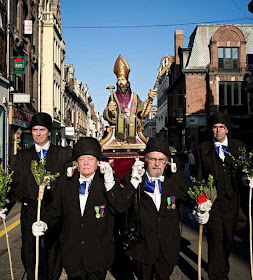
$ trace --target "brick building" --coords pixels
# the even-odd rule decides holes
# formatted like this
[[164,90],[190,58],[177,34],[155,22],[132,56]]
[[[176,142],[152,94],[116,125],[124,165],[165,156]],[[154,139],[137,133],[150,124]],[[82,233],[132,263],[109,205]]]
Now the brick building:
[[178,150],[185,148],[190,150],[198,143],[207,137],[206,127],[207,123],[207,118],[216,111],[226,111],[229,115],[233,122],[240,125],[240,129],[233,131],[233,137],[239,137],[247,142],[249,127],[253,125],[252,112],[249,105],[253,98],[246,91],[244,93],[245,79],[249,73],[246,69],[246,54],[253,52],[253,38],[252,29],[253,25],[226,25],[222,24],[208,25],[205,24],[197,26],[191,35],[188,47],[184,48],[183,31],[178,29],[175,33],[175,61],[170,68],[170,85],[167,90],[168,106],[168,115],[169,137],[174,140],[174,144]]

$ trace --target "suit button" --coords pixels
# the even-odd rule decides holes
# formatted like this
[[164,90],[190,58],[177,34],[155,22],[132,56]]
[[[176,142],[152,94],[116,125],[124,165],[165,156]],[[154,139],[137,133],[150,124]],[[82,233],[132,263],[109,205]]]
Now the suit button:
[[160,238],[163,236],[160,234],[157,236]]
[[84,226],[84,224],[81,224],[82,229]]
[[85,243],[85,241],[82,241],[81,244],[84,245]]
[[157,221],[160,221],[160,218],[158,216]]

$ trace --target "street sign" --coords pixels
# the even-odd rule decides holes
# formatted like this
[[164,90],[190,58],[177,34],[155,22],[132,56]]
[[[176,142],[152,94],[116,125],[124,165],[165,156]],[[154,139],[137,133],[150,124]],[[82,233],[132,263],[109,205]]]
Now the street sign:
[[13,93],[13,103],[30,103],[30,96],[29,94],[21,93]]
[[26,57],[11,57],[12,61],[12,70],[11,74],[25,74],[26,72]]

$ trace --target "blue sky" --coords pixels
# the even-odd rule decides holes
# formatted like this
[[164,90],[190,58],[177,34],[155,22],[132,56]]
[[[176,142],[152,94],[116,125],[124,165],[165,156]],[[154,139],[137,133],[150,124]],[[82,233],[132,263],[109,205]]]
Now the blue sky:
[[[188,23],[203,23],[213,21],[220,21],[217,23],[242,24],[253,24],[253,16],[248,10],[249,0],[184,0],[178,1],[158,0],[154,1],[134,0],[121,1],[105,0],[88,1],[84,0],[61,0],[61,7],[63,36],[66,46],[66,56],[65,63],[70,63],[75,67],[77,79],[87,84],[95,106],[95,111],[102,113],[108,101],[109,91],[105,87],[116,84],[116,77],[113,71],[115,61],[120,53],[128,62],[131,69],[129,80],[133,91],[139,94],[142,100],[146,100],[148,90],[153,87],[158,73],[157,69],[163,54],[174,55],[174,34],[176,30],[184,30],[184,47],[188,46],[188,39],[197,24],[186,24]],[[151,25],[171,25],[175,26],[144,28],[126,28],[100,29],[83,28],[75,29],[71,27],[91,27]],[[227,22],[223,20],[242,19]]]

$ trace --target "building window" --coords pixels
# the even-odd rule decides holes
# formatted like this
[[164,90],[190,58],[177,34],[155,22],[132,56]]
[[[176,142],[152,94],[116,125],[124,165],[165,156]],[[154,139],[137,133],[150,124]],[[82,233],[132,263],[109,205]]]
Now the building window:
[[227,48],[218,48],[218,65],[219,71],[238,71],[239,69],[239,48],[231,48],[225,47]]
[[241,102],[242,82],[220,82],[219,85],[219,105],[222,106],[231,106],[242,105]]

